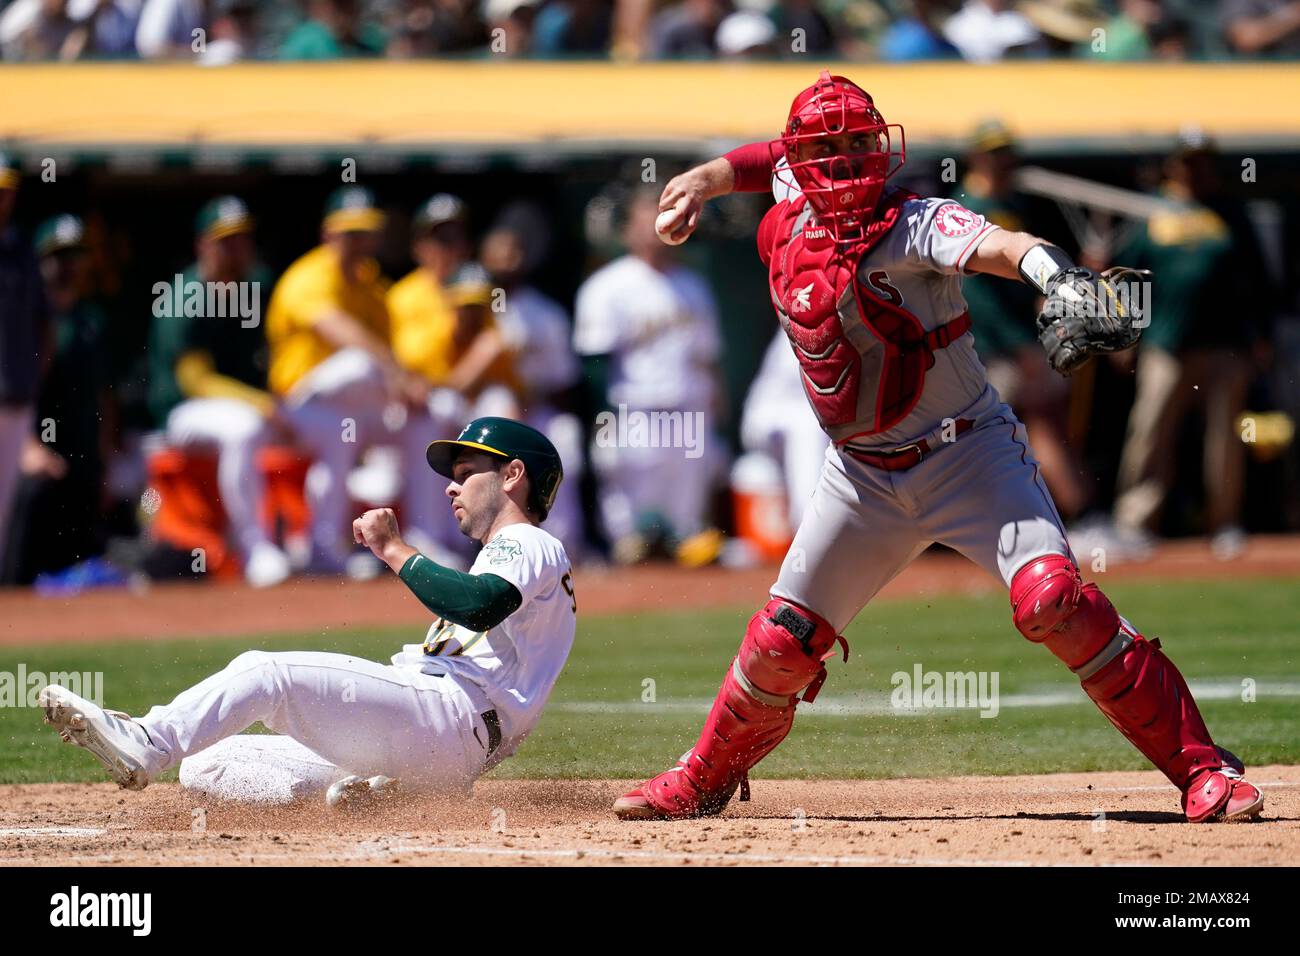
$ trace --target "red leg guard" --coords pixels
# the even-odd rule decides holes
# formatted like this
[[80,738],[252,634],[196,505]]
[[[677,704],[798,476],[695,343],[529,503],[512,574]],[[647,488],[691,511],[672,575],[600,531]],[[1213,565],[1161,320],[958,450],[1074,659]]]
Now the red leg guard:
[[804,700],[812,701],[826,676],[824,661],[834,654],[835,645],[844,641],[824,619],[782,599],[772,599],[749,623],[742,645],[725,677],[697,743],[672,770],[658,776],[621,799],[614,807],[624,817],[691,817],[721,812],[747,773],[785,738],[791,728],[800,691]]
[[1182,675],[1160,650],[1158,641],[1148,641],[1122,619],[1095,584],[1083,583],[1076,567],[1065,556],[1051,555],[1033,561],[1018,572],[1010,585],[1014,624],[1028,640],[1044,644],[1080,677],[1083,689],[1116,728],[1183,792],[1183,809],[1194,823],[1220,815],[1237,816],[1257,812],[1263,801],[1256,788],[1239,779],[1239,770],[1224,776],[1223,753],[1214,744]]

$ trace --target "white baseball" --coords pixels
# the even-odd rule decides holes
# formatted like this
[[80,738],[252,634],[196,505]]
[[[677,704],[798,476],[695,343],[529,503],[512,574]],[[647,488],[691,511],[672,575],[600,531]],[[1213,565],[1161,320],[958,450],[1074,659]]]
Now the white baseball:
[[683,222],[682,211],[675,207],[660,213],[656,220],[655,229],[660,239],[668,245],[678,245],[685,241],[686,235],[674,237],[673,233]]

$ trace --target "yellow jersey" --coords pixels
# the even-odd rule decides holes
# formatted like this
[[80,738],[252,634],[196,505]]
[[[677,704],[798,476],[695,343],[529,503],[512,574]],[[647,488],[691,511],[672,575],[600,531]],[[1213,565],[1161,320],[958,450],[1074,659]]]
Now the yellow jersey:
[[375,260],[365,260],[355,280],[349,281],[343,276],[335,250],[323,245],[305,254],[289,266],[276,284],[268,307],[266,333],[270,349],[268,384],[274,393],[284,395],[313,368],[337,350],[314,330],[316,322],[330,310],[344,312],[385,342],[389,337],[389,318],[385,302],[387,284]]
[[[392,286],[386,299],[391,323],[391,347],[397,361],[405,368],[420,375],[433,385],[443,385],[468,348],[468,342],[458,346],[456,339],[458,318],[454,299],[427,270],[417,268]],[[510,356],[503,354],[486,374],[485,381],[514,385]],[[484,323],[484,331],[496,327],[489,314]]]

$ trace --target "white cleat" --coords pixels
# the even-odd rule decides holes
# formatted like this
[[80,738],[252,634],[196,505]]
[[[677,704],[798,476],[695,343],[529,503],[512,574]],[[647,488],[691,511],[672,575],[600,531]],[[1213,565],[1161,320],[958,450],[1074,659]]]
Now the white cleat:
[[250,585],[257,588],[273,587],[285,581],[291,575],[292,567],[288,555],[273,544],[264,541],[258,543],[252,548],[245,566],[245,578]]
[[114,780],[124,789],[143,790],[150,782],[150,767],[161,756],[152,743],[143,727],[121,712],[108,711],[60,686],[50,685],[40,691],[38,701],[44,713],[45,722],[55,727],[63,740],[88,750],[106,767]]
[[326,804],[330,809],[350,812],[373,806],[391,798],[398,792],[398,781],[394,778],[378,775],[368,778],[352,775],[336,782],[330,786],[326,794]]

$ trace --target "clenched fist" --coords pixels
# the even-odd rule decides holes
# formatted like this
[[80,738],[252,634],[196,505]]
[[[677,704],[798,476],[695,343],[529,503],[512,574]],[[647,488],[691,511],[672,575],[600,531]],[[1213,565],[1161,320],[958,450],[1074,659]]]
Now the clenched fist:
[[387,508],[368,510],[353,522],[354,540],[370,549],[374,555],[392,567],[398,571],[415,550],[406,545],[401,538],[394,510]]

